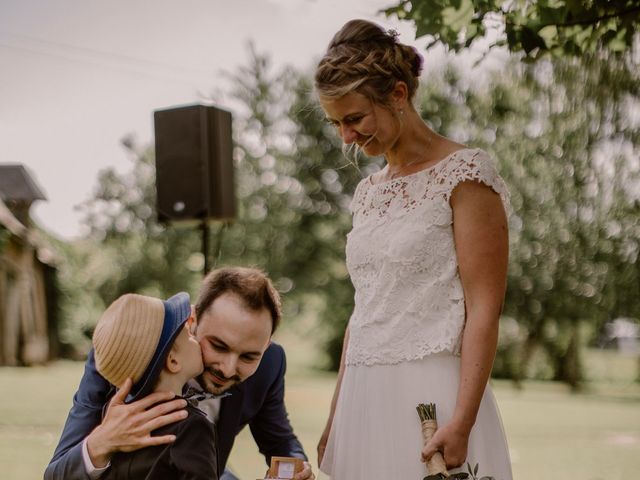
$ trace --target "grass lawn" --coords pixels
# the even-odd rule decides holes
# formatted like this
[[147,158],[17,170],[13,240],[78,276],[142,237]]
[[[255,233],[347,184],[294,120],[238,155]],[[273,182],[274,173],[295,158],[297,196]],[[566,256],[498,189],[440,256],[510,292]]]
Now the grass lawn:
[[[596,381],[583,395],[571,394],[565,386],[548,383],[527,382],[522,390],[514,389],[510,382],[494,381],[493,386],[501,411],[510,446],[515,480],[561,479],[604,480],[636,478],[640,469],[640,386],[632,381],[637,360],[603,352],[589,354],[589,372]],[[61,361],[46,367],[20,368],[0,368],[0,389],[3,393],[0,403],[0,463],[1,479],[24,480],[40,479],[55,446],[82,371],[82,363]],[[293,425],[303,444],[315,463],[315,444],[324,425],[334,384],[334,376],[311,368],[308,346],[285,333],[280,339],[289,354],[289,369],[287,379],[287,403]],[[230,463],[242,479],[256,479],[267,469],[249,434],[247,430],[237,439]],[[328,478],[320,473],[319,479]]]

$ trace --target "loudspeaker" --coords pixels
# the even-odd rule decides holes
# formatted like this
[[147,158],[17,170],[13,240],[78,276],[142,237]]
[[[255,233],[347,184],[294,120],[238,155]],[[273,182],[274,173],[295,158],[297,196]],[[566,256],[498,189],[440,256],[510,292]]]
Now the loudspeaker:
[[162,222],[201,219],[230,219],[235,217],[236,209],[232,153],[233,149],[231,124],[232,120],[230,112],[211,106],[194,105],[154,111],[157,203],[158,220]]

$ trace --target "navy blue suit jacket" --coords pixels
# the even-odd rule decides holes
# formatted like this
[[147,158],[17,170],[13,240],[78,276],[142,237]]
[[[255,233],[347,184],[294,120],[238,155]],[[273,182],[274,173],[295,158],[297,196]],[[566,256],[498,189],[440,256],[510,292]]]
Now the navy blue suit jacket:
[[[216,425],[219,474],[223,472],[237,434],[248,424],[256,442],[268,465],[272,456],[292,456],[306,459],[302,446],[293,432],[284,403],[284,376],[286,368],[286,359],[284,351],[280,345],[272,342],[266,351],[256,372],[245,381],[229,390],[232,395],[222,398],[219,418]],[[84,480],[88,479],[82,458],[82,441],[101,422],[103,409],[115,392],[115,388],[96,371],[93,349],[89,354],[82,379],[73,399],[73,404],[68,416],[58,445],[44,475],[44,480]]]

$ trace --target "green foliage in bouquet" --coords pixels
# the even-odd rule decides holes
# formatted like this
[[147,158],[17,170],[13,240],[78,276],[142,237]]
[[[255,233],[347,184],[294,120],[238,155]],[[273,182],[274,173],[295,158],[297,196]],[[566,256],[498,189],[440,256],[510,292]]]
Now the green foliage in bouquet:
[[486,480],[495,480],[494,477],[489,476],[477,477],[479,466],[477,463],[473,469],[469,463],[467,464],[468,473],[464,472],[457,473],[447,475],[440,473],[433,475],[429,475],[423,478],[423,480],[432,480],[451,479],[455,479]]
[[428,420],[437,420],[436,406],[433,402],[428,404],[419,404],[416,408],[421,422]]

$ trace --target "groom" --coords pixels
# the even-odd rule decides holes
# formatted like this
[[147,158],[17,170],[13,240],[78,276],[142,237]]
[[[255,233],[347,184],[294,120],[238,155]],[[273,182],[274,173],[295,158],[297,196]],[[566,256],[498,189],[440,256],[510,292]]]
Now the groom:
[[[236,478],[224,469],[236,436],[248,424],[261,453],[269,464],[271,456],[292,456],[307,459],[302,447],[293,431],[284,404],[284,378],[286,360],[283,348],[270,340],[281,318],[280,297],[265,274],[258,269],[231,267],[214,270],[204,280],[190,325],[201,346],[205,371],[192,386],[215,395],[200,402],[199,406],[216,426],[219,472],[223,480]],[[118,451],[133,451],[148,446],[167,443],[172,439],[150,436],[151,431],[183,418],[185,401],[181,399],[171,400],[171,394],[156,393],[127,405],[119,399],[126,398],[126,390],[113,398],[116,389],[96,372],[94,356],[91,351],[58,445],[44,475],[45,480],[97,479],[108,468],[111,456]],[[315,476],[306,461],[304,470],[295,476],[295,480],[313,480]],[[108,407],[103,418],[103,407]],[[146,407],[162,402],[153,408]],[[130,381],[123,388],[130,388]]]

